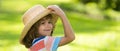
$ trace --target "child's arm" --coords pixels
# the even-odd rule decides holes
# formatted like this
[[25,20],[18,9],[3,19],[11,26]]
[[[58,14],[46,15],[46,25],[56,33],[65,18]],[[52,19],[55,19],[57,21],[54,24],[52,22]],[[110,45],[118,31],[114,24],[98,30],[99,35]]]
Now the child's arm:
[[75,39],[75,36],[71,26],[65,14],[62,10],[63,9],[61,9],[56,5],[55,5],[48,6],[48,9],[51,9],[54,13],[55,11],[55,15],[56,13],[59,17],[60,15],[60,18],[62,21],[64,29],[64,34],[65,34],[63,38],[62,36],[61,42],[60,40],[59,46],[61,46],[71,42]]

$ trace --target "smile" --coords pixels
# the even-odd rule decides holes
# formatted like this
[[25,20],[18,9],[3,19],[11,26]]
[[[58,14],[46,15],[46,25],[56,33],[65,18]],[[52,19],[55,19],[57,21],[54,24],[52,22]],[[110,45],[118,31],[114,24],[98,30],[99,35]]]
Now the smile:
[[47,30],[43,30],[46,31],[51,31],[51,29],[45,29]]

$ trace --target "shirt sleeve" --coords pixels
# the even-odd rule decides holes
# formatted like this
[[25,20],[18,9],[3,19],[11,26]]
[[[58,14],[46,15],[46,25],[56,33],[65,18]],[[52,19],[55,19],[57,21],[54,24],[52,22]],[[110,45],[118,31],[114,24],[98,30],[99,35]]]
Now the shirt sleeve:
[[61,37],[57,37],[47,36],[46,40],[47,38],[46,45],[46,50],[51,51],[57,51],[57,49],[61,39]]
[[55,37],[52,48],[52,51],[56,51],[60,42],[61,38],[62,37]]

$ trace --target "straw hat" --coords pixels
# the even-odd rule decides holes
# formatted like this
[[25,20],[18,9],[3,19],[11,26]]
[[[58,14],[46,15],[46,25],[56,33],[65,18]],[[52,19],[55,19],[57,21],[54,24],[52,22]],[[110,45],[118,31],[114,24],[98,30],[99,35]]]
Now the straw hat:
[[[21,45],[23,42],[22,41],[31,27],[32,27],[32,25],[45,16],[49,14],[51,14],[51,10],[48,9],[43,7],[42,5],[36,5],[26,11],[23,16],[23,22],[25,26],[24,27],[21,34],[20,41]],[[58,18],[57,15],[53,14],[52,13],[53,19],[52,18],[53,24],[55,24]]]

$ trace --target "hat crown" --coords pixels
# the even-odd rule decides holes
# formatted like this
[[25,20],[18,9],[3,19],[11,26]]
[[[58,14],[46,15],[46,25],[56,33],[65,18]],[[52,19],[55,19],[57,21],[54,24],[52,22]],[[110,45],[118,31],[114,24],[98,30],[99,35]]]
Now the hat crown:
[[25,13],[23,16],[23,22],[25,26],[30,20],[31,20],[35,17],[40,13],[46,9],[41,5],[37,5],[31,8],[26,12]]

